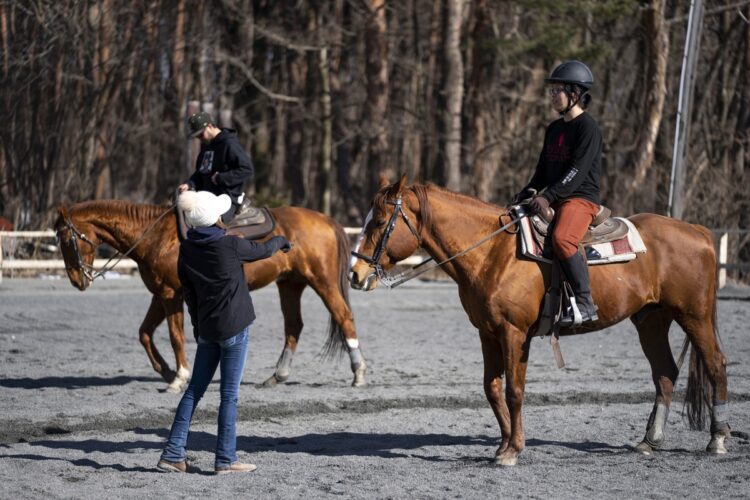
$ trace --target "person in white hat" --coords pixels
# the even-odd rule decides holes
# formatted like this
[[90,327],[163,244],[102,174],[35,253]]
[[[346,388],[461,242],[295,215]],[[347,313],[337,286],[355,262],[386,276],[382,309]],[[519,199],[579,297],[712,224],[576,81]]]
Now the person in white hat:
[[240,384],[247,354],[250,331],[255,315],[242,267],[243,263],[271,257],[278,249],[286,253],[293,247],[284,236],[276,236],[265,242],[259,243],[228,235],[220,218],[230,205],[232,200],[225,194],[217,196],[207,191],[185,191],[178,196],[178,208],[184,212],[186,221],[190,228],[180,247],[178,262],[178,274],[198,345],[191,380],[178,406],[166,446],[157,465],[158,470],[172,472],[187,472],[186,447],[190,423],[195,407],[203,395],[217,368],[221,366],[220,401],[215,466],[215,473],[250,472],[256,469],[256,465],[239,462],[236,452],[236,415]]

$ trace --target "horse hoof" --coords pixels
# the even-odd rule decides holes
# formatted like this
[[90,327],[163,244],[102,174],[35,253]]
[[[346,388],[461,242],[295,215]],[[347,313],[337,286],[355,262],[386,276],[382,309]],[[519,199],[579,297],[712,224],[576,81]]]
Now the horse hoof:
[[166,389],[166,392],[173,394],[178,394],[182,392],[183,390],[184,384],[180,382],[182,381],[175,380],[175,381],[169,384]]
[[354,379],[352,383],[352,387],[363,387],[367,385],[365,378],[366,370],[366,366],[364,362],[354,371]]
[[651,445],[644,441],[643,441],[634,447],[634,451],[638,452],[645,455],[650,455],[653,453],[654,449]]
[[270,387],[275,387],[277,384],[286,382],[288,376],[281,377],[274,373],[274,374],[262,383],[263,387],[272,388]]
[[495,464],[498,465],[505,467],[510,466],[515,466],[517,463],[517,457],[515,456],[509,457],[507,456],[503,457],[502,455],[495,458]]
[[718,454],[725,454],[728,452],[724,444],[726,437],[722,434],[715,434],[711,439],[706,449],[707,453]]

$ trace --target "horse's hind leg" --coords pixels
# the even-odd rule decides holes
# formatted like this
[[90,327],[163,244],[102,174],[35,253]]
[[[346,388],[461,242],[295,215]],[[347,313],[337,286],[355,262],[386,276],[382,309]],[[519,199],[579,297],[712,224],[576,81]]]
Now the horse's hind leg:
[[693,351],[691,355],[686,398],[690,427],[701,431],[704,426],[703,418],[704,404],[710,404],[711,428],[711,439],[706,449],[710,453],[722,454],[727,452],[724,442],[730,436],[730,427],[728,423],[728,393],[726,371],[726,359],[720,348],[715,327],[715,311],[700,317],[696,316],[698,308],[692,308],[689,313],[675,318],[686,333],[692,345]]
[[154,295],[148,310],[139,328],[139,339],[145,350],[154,370],[160,374],[167,383],[172,383],[175,378],[175,372],[170,369],[168,365],[159,352],[153,342],[153,335],[156,329],[165,318],[165,311],[156,295]]
[[341,348],[348,351],[350,358],[350,366],[354,375],[352,387],[362,387],[366,385],[365,377],[367,365],[360,349],[351,309],[340,289],[335,283],[327,282],[311,281],[311,285],[321,298],[331,315],[331,330],[329,334],[329,345],[337,345],[342,334],[345,345],[341,343]]
[[638,330],[641,346],[651,366],[653,380],[656,390],[656,397],[654,406],[648,420],[645,438],[635,447],[638,452],[649,454],[663,446],[665,438],[665,428],[673,395],[674,385],[678,375],[678,370],[673,357],[667,336],[672,319],[671,312],[657,306],[647,306],[630,318]]
[[501,441],[500,445],[496,451],[495,456],[498,457],[507,449],[511,433],[510,416],[503,392],[503,383],[504,365],[502,353],[499,342],[495,339],[489,336],[481,336],[482,342],[482,351],[484,363],[484,389],[486,397],[497,420],[501,431]]
[[298,344],[300,334],[303,327],[303,323],[301,313],[301,296],[306,286],[305,283],[291,281],[290,280],[277,282],[282,312],[284,318],[285,340],[282,352],[273,375],[264,381],[263,385],[269,387],[275,386],[278,383],[282,383],[286,381],[290,375],[292,360]]

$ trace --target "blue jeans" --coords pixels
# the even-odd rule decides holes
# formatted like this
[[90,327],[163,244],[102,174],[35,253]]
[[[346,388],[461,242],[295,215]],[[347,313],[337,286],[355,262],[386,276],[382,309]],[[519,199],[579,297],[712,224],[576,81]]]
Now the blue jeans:
[[198,402],[204,394],[218,366],[220,366],[220,399],[215,466],[220,467],[227,466],[237,461],[236,450],[236,419],[239,390],[247,355],[250,330],[250,325],[234,336],[221,342],[212,342],[199,339],[191,380],[177,408],[175,417],[166,446],[160,458],[173,462],[181,462],[186,460],[186,447],[191,419]]

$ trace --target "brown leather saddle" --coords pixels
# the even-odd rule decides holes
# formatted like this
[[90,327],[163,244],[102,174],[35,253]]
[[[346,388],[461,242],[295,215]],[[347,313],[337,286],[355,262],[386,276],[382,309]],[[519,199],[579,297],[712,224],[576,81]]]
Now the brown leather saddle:
[[[605,206],[601,206],[599,211],[581,242],[582,245],[590,245],[612,241],[620,239],[628,233],[628,226],[621,220],[617,218],[611,217],[611,210]],[[547,237],[550,223],[542,218],[538,214],[530,217],[534,231],[543,239]]]
[[[611,211],[608,207],[601,206],[599,211],[581,242],[589,259],[595,258],[589,252],[597,253],[590,247],[593,245],[618,240],[626,236],[629,230],[627,224],[618,218],[611,217]],[[550,228],[550,221],[546,220],[539,215],[533,215],[529,217],[533,236],[540,248],[545,248],[544,255],[548,258],[552,259],[550,243],[546,241]]]
[[252,240],[261,238],[272,232],[275,228],[276,222],[268,207],[259,207],[245,206],[246,199],[234,219],[228,224],[227,231],[228,235],[240,236]]

